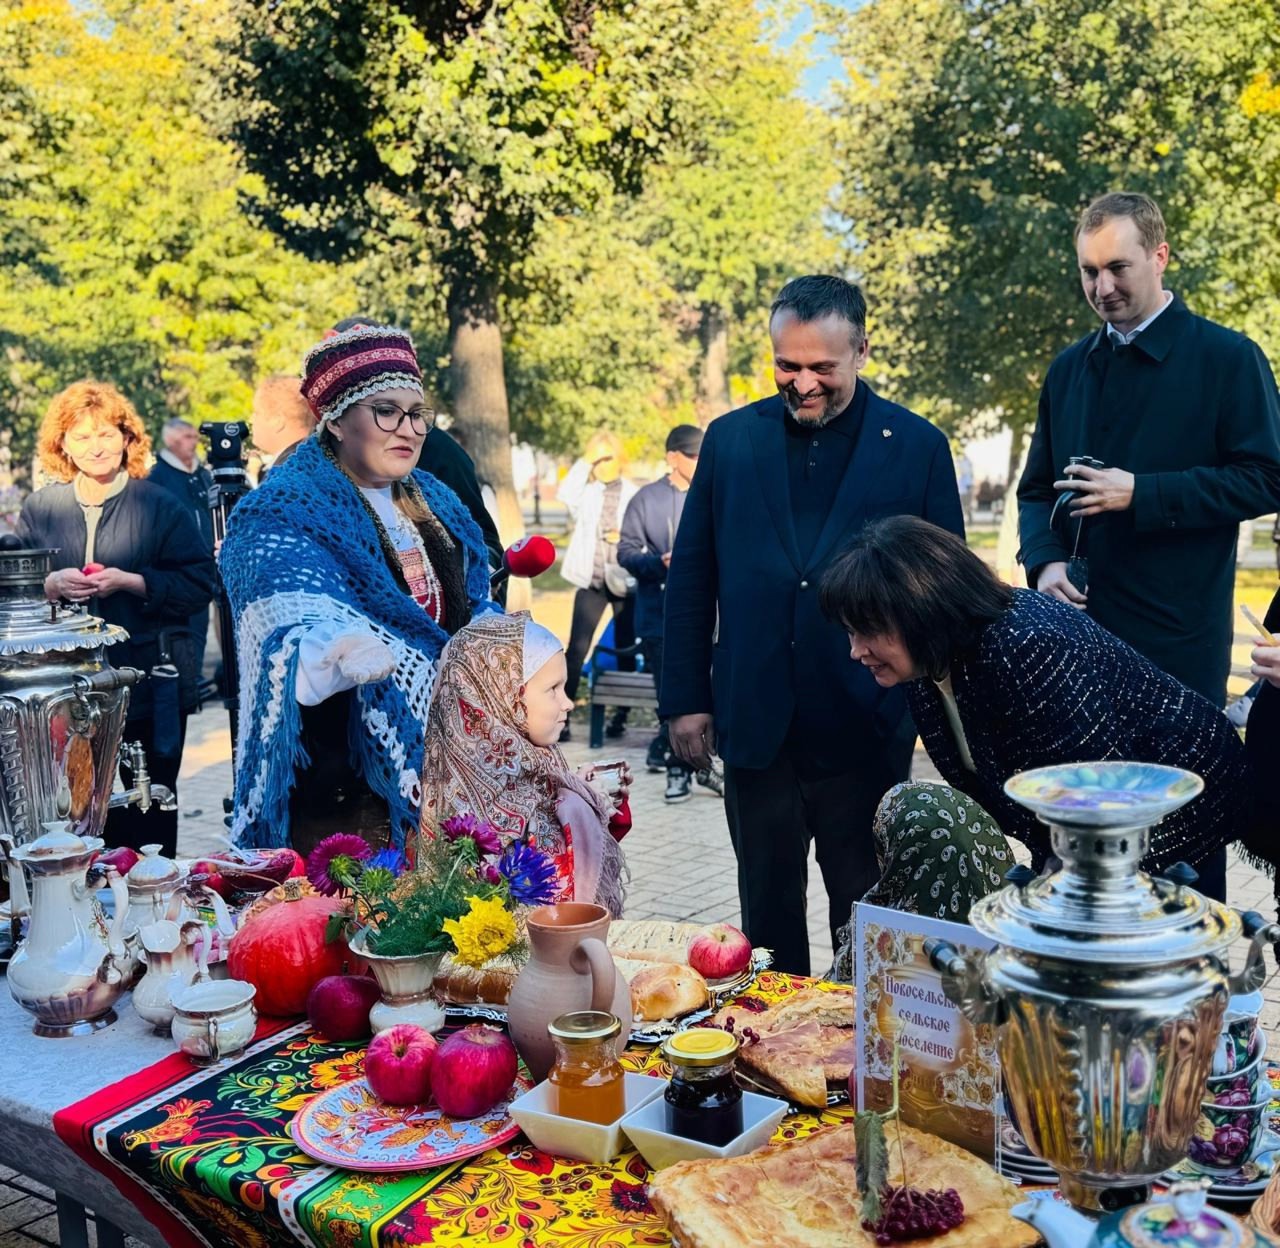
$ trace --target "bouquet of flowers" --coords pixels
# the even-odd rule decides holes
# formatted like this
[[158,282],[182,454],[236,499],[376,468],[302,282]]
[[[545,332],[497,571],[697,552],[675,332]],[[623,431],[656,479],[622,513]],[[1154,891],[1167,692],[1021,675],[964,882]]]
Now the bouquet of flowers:
[[477,968],[498,957],[519,958],[524,945],[521,920],[525,909],[554,901],[558,891],[556,867],[548,854],[517,841],[504,848],[493,826],[466,814],[441,821],[439,835],[425,842],[418,868],[407,873],[402,855],[390,849],[376,853],[360,836],[339,833],[322,840],[307,858],[307,876],[322,894],[349,896],[352,906],[331,919],[329,939],[363,928],[368,951],[385,957],[448,952],[456,963]]

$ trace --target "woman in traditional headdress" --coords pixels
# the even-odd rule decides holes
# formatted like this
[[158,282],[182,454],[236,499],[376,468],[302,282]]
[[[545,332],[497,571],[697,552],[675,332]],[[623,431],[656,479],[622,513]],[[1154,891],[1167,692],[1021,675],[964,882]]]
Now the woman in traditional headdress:
[[453,491],[413,467],[436,417],[425,401],[419,365],[409,335],[391,326],[359,325],[325,338],[304,358],[302,392],[318,419],[317,431],[233,510],[219,561],[234,613],[240,676],[240,706],[233,839],[250,846],[291,845],[304,854],[332,831],[356,832],[376,847],[405,848],[417,828],[423,733],[437,662],[447,639],[479,612],[491,611],[487,554],[479,529]]
[[421,810],[421,837],[435,836],[444,820],[467,815],[491,825],[505,846],[518,841],[550,854],[558,873],[557,899],[600,903],[616,918],[622,914],[624,861],[617,841],[631,825],[625,796],[630,777],[623,775],[619,792],[608,796],[589,783],[591,768],[583,775],[572,771],[556,743],[573,705],[565,692],[567,665],[561,641],[525,613],[477,617],[450,640],[442,656],[428,719]]

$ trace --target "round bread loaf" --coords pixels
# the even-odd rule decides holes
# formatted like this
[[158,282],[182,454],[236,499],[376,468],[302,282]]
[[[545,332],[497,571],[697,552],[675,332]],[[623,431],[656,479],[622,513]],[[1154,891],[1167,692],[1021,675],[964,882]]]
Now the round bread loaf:
[[505,1006],[518,971],[514,965],[502,963],[477,969],[455,964],[446,956],[434,978],[434,988],[444,1000],[457,1004],[480,1003]]
[[686,965],[659,965],[641,971],[631,978],[630,989],[634,1018],[644,1021],[656,1021],[676,1018],[706,1006],[710,997],[706,981],[697,971]]

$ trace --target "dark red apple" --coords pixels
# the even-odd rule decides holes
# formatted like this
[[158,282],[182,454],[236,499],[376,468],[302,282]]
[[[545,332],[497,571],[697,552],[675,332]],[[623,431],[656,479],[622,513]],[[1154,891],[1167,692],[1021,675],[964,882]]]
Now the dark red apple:
[[381,997],[376,981],[364,976],[338,975],[323,978],[314,985],[307,996],[306,1011],[312,1026],[327,1039],[341,1041],[363,1039],[371,1034],[369,1016],[371,1008]]
[[132,848],[122,846],[106,850],[98,855],[94,861],[97,866],[113,866],[122,875],[126,875],[140,859],[140,855]]
[[423,1028],[412,1024],[399,1024],[377,1034],[371,1042],[365,1057],[364,1071],[371,1089],[380,1101],[393,1105],[425,1104],[429,1099],[432,1083],[431,1076],[438,1047],[433,1036]]
[[443,1112],[454,1118],[474,1118],[490,1110],[508,1095],[517,1075],[518,1058],[515,1046],[505,1033],[481,1024],[472,1024],[451,1035],[439,1046],[431,1072],[431,1087],[438,1105]]

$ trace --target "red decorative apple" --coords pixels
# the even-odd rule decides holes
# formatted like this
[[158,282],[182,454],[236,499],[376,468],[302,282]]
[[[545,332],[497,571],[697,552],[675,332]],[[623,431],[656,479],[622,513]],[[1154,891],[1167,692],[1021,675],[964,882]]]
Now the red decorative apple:
[[327,1039],[341,1041],[363,1039],[371,1034],[369,1015],[372,1007],[381,997],[376,981],[364,976],[338,975],[323,978],[314,985],[308,995],[306,1005],[308,1018],[312,1026]]
[[421,1027],[411,1024],[399,1024],[377,1034],[370,1043],[364,1062],[365,1075],[372,1090],[379,1100],[392,1105],[424,1104],[429,1100],[432,1084],[432,1073],[438,1054],[438,1047],[432,1035]]
[[98,855],[94,861],[96,865],[104,867],[113,866],[122,875],[126,875],[140,859],[140,855],[132,848],[124,846],[106,850]]
[[751,943],[743,933],[731,925],[722,923],[713,925],[697,935],[690,942],[687,953],[689,965],[707,980],[722,980],[739,974],[750,965],[752,956]]
[[519,1062],[515,1046],[505,1033],[481,1024],[472,1024],[451,1035],[439,1046],[431,1072],[431,1086],[437,1103],[443,1112],[454,1118],[473,1118],[487,1112],[507,1096],[516,1077]]

